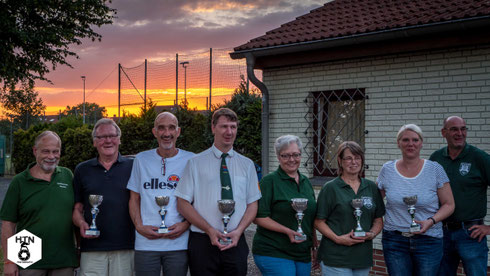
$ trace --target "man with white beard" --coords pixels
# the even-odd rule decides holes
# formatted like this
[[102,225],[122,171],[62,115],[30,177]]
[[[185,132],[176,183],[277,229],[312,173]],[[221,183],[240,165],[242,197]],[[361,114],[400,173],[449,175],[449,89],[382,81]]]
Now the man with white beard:
[[[73,275],[73,268],[77,266],[76,249],[72,221],[72,211],[74,203],[74,198],[72,182],[73,174],[69,169],[58,166],[61,149],[61,140],[55,132],[49,131],[43,131],[35,140],[33,151],[36,162],[29,165],[27,169],[13,178],[6,194],[0,213],[0,217],[2,221],[1,234],[1,241],[5,262],[4,271],[5,275],[57,275],[68,276]],[[19,270],[16,264],[6,259],[7,253],[7,239],[22,230],[26,230],[42,239],[42,259],[25,269]]]

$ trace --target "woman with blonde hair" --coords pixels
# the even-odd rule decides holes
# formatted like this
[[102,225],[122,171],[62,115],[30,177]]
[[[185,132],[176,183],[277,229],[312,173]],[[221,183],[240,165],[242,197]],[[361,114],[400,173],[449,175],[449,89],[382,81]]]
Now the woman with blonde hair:
[[[421,158],[420,153],[423,143],[423,137],[421,129],[417,125],[408,124],[401,127],[397,135],[397,143],[402,155],[401,159],[390,161],[384,164],[380,171],[377,182],[382,195],[386,197],[386,212],[382,240],[385,261],[390,275],[437,275],[443,253],[443,234],[441,221],[453,213],[455,205],[447,175],[442,166],[435,162]],[[411,217],[414,216],[415,224]]]

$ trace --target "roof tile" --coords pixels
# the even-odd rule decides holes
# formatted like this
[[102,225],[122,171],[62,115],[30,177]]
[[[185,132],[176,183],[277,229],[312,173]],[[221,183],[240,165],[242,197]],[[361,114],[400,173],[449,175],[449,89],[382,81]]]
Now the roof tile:
[[265,35],[255,38],[244,44],[235,48],[235,51],[246,50],[265,47],[291,44],[297,42],[312,41],[345,36],[406,27],[445,22],[474,17],[490,15],[490,0],[403,0],[399,1],[387,0],[336,0],[327,3],[320,7],[311,11],[307,14],[298,17],[293,21],[283,24],[278,28],[268,31]]

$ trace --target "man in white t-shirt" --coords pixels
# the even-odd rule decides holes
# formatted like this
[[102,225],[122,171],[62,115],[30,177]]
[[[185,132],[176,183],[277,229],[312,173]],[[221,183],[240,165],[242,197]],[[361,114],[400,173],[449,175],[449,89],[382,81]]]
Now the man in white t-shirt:
[[[187,162],[195,154],[176,148],[176,141],[181,131],[179,127],[177,118],[171,113],[163,112],[156,117],[152,131],[158,142],[158,148],[142,152],[136,155],[127,188],[131,191],[129,204],[130,214],[136,229],[135,246],[135,268],[136,276],[160,276],[162,268],[164,276],[186,276],[188,267],[187,254],[187,248],[190,224],[177,212],[177,202],[174,194]],[[155,196],[169,196],[170,200],[166,207],[165,224],[168,228],[168,233],[157,233],[162,222],[162,218],[159,212],[161,208],[156,204]]]
[[[245,276],[247,272],[247,258],[249,251],[243,234],[245,230],[255,218],[258,206],[257,202],[261,196],[254,164],[250,159],[234,151],[233,146],[236,137],[238,125],[238,118],[233,110],[222,108],[214,112],[212,119],[212,131],[214,135],[214,142],[212,147],[189,160],[182,177],[182,181],[177,188],[175,195],[178,199],[178,207],[183,216],[192,224],[189,239],[189,266],[191,275],[207,276],[222,275]],[[228,225],[228,234],[223,233],[224,226],[222,220],[223,214],[219,211],[217,200],[231,198],[235,201],[235,208]],[[232,239],[230,244],[220,243],[228,238]]]

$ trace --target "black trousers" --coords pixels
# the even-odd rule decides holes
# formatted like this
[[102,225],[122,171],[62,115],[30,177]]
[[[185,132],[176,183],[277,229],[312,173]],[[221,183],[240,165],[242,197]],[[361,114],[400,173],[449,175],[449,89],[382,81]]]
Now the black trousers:
[[243,234],[241,236],[236,247],[221,252],[216,246],[212,245],[209,236],[205,234],[191,231],[189,236],[188,253],[188,257],[190,272],[192,276],[242,276],[246,276],[247,272],[247,260],[249,249]]

